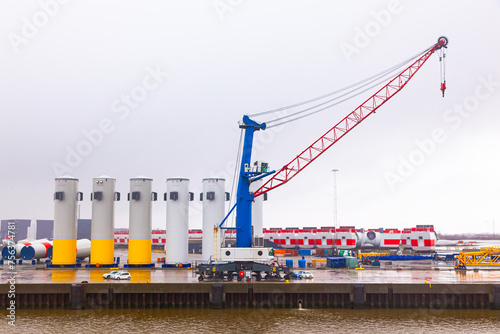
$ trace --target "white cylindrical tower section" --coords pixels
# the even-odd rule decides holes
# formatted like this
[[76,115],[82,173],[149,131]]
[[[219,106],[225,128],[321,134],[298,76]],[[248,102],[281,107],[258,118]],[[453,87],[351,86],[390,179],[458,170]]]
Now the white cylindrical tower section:
[[53,242],[53,254],[52,261],[54,265],[72,265],[76,264],[76,249],[77,227],[77,211],[78,189],[78,184],[79,180],[73,177],[67,176],[55,178],[54,209]]
[[224,218],[225,186],[225,179],[219,178],[205,178],[203,181],[203,192],[200,199],[203,201],[203,219],[202,252],[202,260],[207,261],[214,257],[214,228],[219,226]]
[[166,226],[166,264],[174,264],[179,263],[183,264],[188,263],[188,238],[189,202],[190,198],[189,189],[189,179],[183,178],[169,178],[167,181],[166,205],[167,209]]
[[46,241],[47,242],[34,243],[30,245],[24,246],[21,251],[21,256],[23,260],[30,260],[39,259],[47,257],[47,253],[48,249],[52,246],[52,242],[48,241]]
[[[265,194],[254,198],[252,206],[252,217],[253,231],[254,237],[264,237],[263,230],[263,203]],[[253,192],[260,188],[263,184],[263,180],[261,179],[251,183],[250,187],[250,191]]]
[[91,247],[90,262],[93,266],[97,264],[104,265],[110,265],[114,263],[114,208],[115,194],[115,189],[116,179],[108,176],[102,176],[93,179],[93,185],[91,197],[92,203]]
[[130,179],[129,208],[129,234],[128,265],[151,265],[151,244],[152,222],[152,179],[144,176],[140,176]]
[[80,239],[78,240],[77,241],[77,258],[85,258],[91,255],[91,240],[87,239]]

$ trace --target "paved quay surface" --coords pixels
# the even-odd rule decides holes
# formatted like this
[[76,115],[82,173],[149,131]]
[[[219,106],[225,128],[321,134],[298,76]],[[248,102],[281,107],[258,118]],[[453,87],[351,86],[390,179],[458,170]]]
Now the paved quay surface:
[[[453,263],[437,263],[428,260],[424,261],[393,261],[391,265],[386,265],[383,261],[380,268],[367,267],[363,270],[347,269],[302,269],[298,268],[294,270],[310,270],[314,275],[314,279],[300,280],[289,280],[290,284],[341,283],[411,283],[419,284],[426,283],[466,284],[476,284],[487,283],[500,284],[500,270],[480,270],[476,271],[470,270],[463,272],[453,270]],[[14,267],[16,283],[78,283],[85,281],[92,283],[105,283],[109,281],[126,284],[130,281],[118,281],[102,279],[102,275],[111,270],[106,268],[94,269],[82,268],[74,269],[46,269],[44,264],[33,265],[29,264],[22,264]],[[189,283],[204,284],[198,282],[197,277],[191,269],[164,269],[158,268],[124,269],[122,264],[126,262],[127,250],[116,250],[115,255],[121,258],[120,270],[130,272],[132,277],[130,283]],[[5,263],[0,269],[0,284],[6,284],[13,274]],[[159,253],[152,253],[152,263],[156,263],[157,268],[161,266],[156,260],[166,255]],[[190,254],[188,259],[194,263],[201,261],[201,254]],[[279,262],[284,263],[286,259],[293,259],[295,266],[301,257],[278,257]],[[312,257],[305,257],[309,263]],[[83,262],[82,267],[84,267],[87,262]]]
[[[374,269],[359,270],[347,269],[319,269],[310,271],[314,274],[314,279],[290,280],[291,284],[334,283],[414,283],[419,284],[426,283],[442,283],[453,284],[466,283],[470,284],[491,283],[500,284],[500,271],[486,270],[459,272],[450,269],[442,270],[396,270]],[[109,271],[109,269],[32,269],[16,270],[16,283],[78,283],[85,281],[92,283],[104,283],[110,281],[102,278],[103,274]],[[128,269],[132,276],[131,283],[187,283],[198,283],[196,275],[190,269]],[[0,283],[6,283],[13,276],[5,266],[0,272]],[[114,282],[127,283],[130,281],[118,281],[110,280]]]

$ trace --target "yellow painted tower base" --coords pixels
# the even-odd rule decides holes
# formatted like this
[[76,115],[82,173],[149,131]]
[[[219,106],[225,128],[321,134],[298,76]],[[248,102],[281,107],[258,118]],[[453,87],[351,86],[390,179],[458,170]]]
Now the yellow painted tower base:
[[114,239],[104,240],[97,240],[93,239],[95,240],[91,240],[91,245],[90,264],[94,265],[98,264],[103,265],[112,265],[114,262]]
[[135,240],[129,239],[128,248],[128,264],[135,265],[144,265],[152,263],[151,255],[151,251],[152,247],[151,239],[144,240]]
[[77,241],[75,238],[70,240],[53,240],[52,257],[52,265],[76,265],[76,245]]

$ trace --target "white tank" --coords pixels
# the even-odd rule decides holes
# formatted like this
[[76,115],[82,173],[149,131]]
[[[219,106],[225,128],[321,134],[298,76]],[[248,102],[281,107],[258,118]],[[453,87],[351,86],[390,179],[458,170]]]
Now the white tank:
[[47,257],[47,253],[48,249],[52,246],[52,242],[48,241],[42,241],[44,242],[33,243],[29,245],[24,246],[21,251],[21,256],[23,260],[31,260],[45,258]]
[[108,176],[101,176],[93,179],[93,187],[91,196],[92,204],[91,239],[91,256],[90,263],[93,264],[109,265],[114,263],[114,202],[117,197],[115,194],[115,189],[116,179]]
[[128,252],[128,265],[151,265],[151,252],[152,212],[152,179],[144,176],[139,176],[130,180],[130,193],[128,194],[129,204],[129,221]]
[[203,231],[202,242],[202,260],[207,261],[214,257],[214,227],[218,227],[224,218],[225,190],[225,179],[219,178],[205,178],[203,181],[203,192],[200,198],[203,202],[203,218],[202,227]]
[[12,247],[6,246],[2,248],[2,253],[1,251],[2,258],[6,260],[11,259],[17,259],[21,258],[21,254],[22,250],[25,246],[27,246],[38,243],[49,242],[47,239],[38,239],[40,240],[26,241],[20,241],[16,244],[12,245]]
[[174,264],[179,263],[183,264],[188,263],[188,242],[189,208],[190,195],[189,190],[189,179],[183,178],[169,178],[167,181],[166,205],[167,209],[166,226],[166,264]]
[[78,184],[79,180],[70,176],[64,176],[55,179],[54,208],[53,243],[52,263],[55,265],[72,265],[76,264],[76,249],[77,227],[77,201],[79,196],[78,189]]
[[[264,237],[263,228],[263,207],[264,197],[267,195],[265,194],[254,198],[252,206],[252,215],[253,233],[254,237]],[[260,188],[263,184],[263,180],[261,179],[251,183],[250,187],[250,191],[253,192]]]
[[91,252],[91,240],[87,239],[81,239],[77,240],[77,258],[85,258],[90,256]]

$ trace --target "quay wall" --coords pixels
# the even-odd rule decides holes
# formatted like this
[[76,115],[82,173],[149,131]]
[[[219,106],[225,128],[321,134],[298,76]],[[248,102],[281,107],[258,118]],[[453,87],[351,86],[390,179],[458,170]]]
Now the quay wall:
[[264,282],[248,283],[238,282],[216,283],[205,282],[203,283],[85,283],[15,284],[15,298],[12,294],[12,287],[8,284],[0,285],[0,307],[6,309],[14,299],[17,309],[57,308],[62,309],[129,308],[133,309],[142,308],[316,308],[352,308],[356,309],[375,308],[413,308],[436,309],[500,309],[500,284],[374,284],[298,283]]

